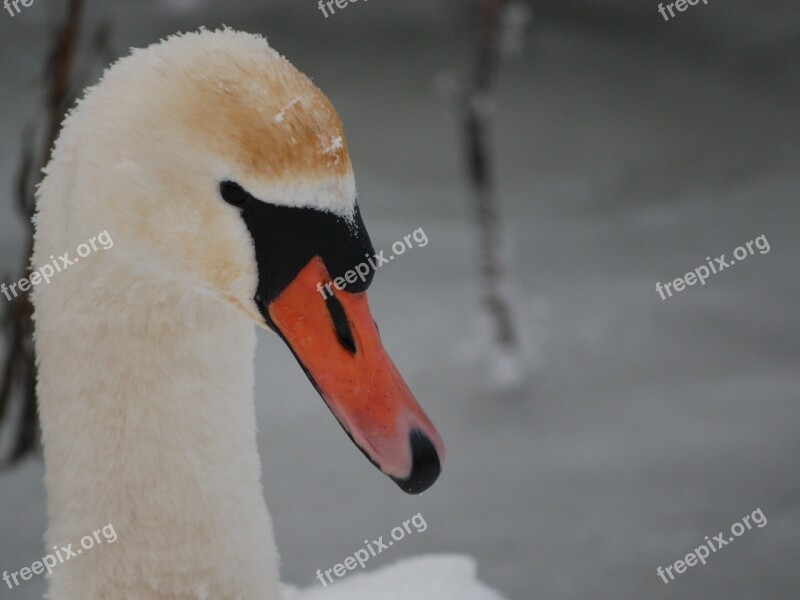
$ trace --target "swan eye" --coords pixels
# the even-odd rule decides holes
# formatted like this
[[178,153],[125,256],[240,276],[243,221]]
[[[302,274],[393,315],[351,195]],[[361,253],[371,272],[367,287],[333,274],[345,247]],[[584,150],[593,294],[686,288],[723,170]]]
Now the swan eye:
[[240,207],[244,206],[250,198],[250,194],[243,189],[239,184],[231,181],[225,181],[220,184],[220,193],[223,199],[228,203],[235,206]]

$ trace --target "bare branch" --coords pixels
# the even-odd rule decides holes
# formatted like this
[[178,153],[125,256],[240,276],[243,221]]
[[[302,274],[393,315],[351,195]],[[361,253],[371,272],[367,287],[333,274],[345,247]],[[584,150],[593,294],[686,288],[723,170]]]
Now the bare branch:
[[[55,40],[46,57],[43,78],[46,90],[42,115],[25,128],[20,163],[15,186],[16,206],[28,225],[29,233],[24,261],[20,270],[21,278],[30,276],[30,258],[33,248],[33,227],[31,219],[35,209],[35,189],[41,178],[41,171],[48,162],[68,107],[74,99],[73,93],[83,0],[68,0],[63,20],[52,29]],[[39,428],[36,404],[36,371],[33,338],[33,309],[28,292],[18,296],[2,310],[3,335],[6,339],[4,360],[0,372],[0,423],[8,417],[10,405],[17,397],[21,407],[19,424],[13,434],[11,451],[5,462],[13,465],[38,447],[39,441]],[[92,48],[108,51],[108,26],[104,25],[95,34]],[[38,151],[34,148],[38,139],[42,144]],[[36,126],[40,122],[45,123],[40,131]]]
[[496,341],[503,350],[518,353],[520,344],[512,316],[511,303],[503,288],[505,273],[501,252],[500,212],[490,140],[491,121],[494,111],[494,90],[503,53],[503,12],[506,6],[505,0],[479,0],[477,7],[477,42],[476,55],[469,79],[464,85],[462,101],[463,124],[467,150],[468,174],[474,190],[479,237],[480,275],[483,300],[494,326]]

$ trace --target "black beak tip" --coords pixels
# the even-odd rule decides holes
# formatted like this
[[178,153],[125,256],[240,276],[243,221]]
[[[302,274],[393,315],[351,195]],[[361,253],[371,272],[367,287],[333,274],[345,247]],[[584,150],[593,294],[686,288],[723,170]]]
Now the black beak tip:
[[408,479],[393,479],[398,486],[406,493],[415,495],[424,492],[433,485],[441,473],[441,465],[438,453],[432,441],[421,430],[415,429],[410,434],[409,438],[412,456],[412,469]]

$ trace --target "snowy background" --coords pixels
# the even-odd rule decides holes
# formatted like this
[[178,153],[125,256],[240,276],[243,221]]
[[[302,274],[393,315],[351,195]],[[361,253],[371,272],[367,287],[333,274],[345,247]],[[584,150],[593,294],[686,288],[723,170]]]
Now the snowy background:
[[[379,272],[371,292],[373,309],[388,349],[445,438],[449,455],[442,480],[422,497],[407,497],[363,459],[335,422],[283,344],[266,333],[260,336],[257,391],[261,454],[285,581],[302,586],[316,586],[315,571],[330,567],[420,511],[429,525],[368,564],[371,569],[417,553],[460,552],[477,557],[480,577],[512,600],[681,599],[784,600],[800,596],[800,310],[800,106],[800,7],[799,3],[709,0],[664,23],[652,1],[537,0],[527,50],[502,68],[496,142],[518,315],[533,358],[527,387],[516,393],[497,393],[485,382],[469,197],[463,183],[459,124],[435,84],[467,58],[466,2],[433,0],[357,2],[326,20],[312,1],[95,1],[87,3],[90,20],[112,19],[115,50],[146,45],[173,31],[227,25],[262,33],[328,94],[344,119],[359,186],[362,211],[378,250],[422,226],[431,242]],[[37,0],[19,17],[0,14],[0,274],[15,271],[21,258],[23,227],[10,207],[22,129],[40,98],[39,71],[47,37],[45,0]],[[42,557],[46,516],[41,463],[32,459],[14,471],[0,473],[0,570],[17,570]],[[771,249],[665,301],[655,291],[656,281],[667,282],[764,233]],[[759,507],[769,520],[666,586],[655,573]],[[11,592],[0,586],[0,599],[41,599],[46,583],[39,577]]]

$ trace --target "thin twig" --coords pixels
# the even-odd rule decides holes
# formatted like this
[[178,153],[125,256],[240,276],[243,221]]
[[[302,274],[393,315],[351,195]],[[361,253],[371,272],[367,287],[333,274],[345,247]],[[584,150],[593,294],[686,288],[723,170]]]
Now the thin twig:
[[503,287],[505,277],[500,241],[500,212],[490,140],[495,87],[502,58],[503,26],[503,12],[506,6],[505,0],[479,0],[477,13],[478,27],[476,56],[469,79],[465,84],[462,102],[469,174],[475,193],[477,218],[479,233],[480,276],[484,303],[494,324],[496,341],[501,347],[514,352],[519,351],[519,339],[512,315],[511,304]]
[[[39,153],[34,150],[37,129],[32,125],[25,128],[21,161],[16,180],[16,204],[28,227],[28,239],[24,262],[20,270],[21,278],[28,278],[31,273],[30,259],[33,249],[33,224],[31,220],[35,210],[35,189],[41,177],[41,170],[48,162],[68,106],[73,100],[71,89],[78,45],[83,0],[69,0],[63,23],[55,30],[55,41],[48,54],[44,74],[47,87],[44,109],[45,135]],[[20,421],[13,438],[11,450],[6,462],[10,464],[16,463],[39,446],[39,427],[36,406],[36,371],[33,341],[33,308],[28,293],[21,292],[5,309],[2,321],[6,326],[3,333],[7,340],[5,357],[0,378],[0,424],[7,415],[13,397],[18,394],[21,402]]]

